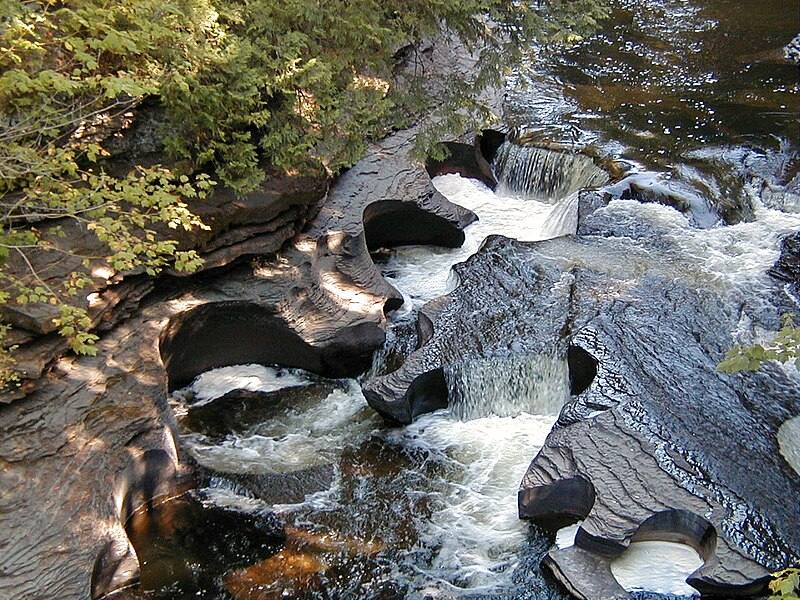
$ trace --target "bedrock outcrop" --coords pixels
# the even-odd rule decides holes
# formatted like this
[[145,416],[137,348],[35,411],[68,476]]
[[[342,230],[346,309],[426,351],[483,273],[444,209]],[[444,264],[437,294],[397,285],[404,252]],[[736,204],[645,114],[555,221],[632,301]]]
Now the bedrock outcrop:
[[[744,314],[774,328],[781,312],[792,308],[780,282],[764,274],[759,284],[774,308],[766,310],[725,285],[705,285],[701,267],[679,253],[670,240],[641,226],[637,238],[616,239],[601,234],[607,224],[602,214],[592,217],[591,207],[603,206],[602,198],[585,197],[582,203],[584,236],[559,238],[539,243],[521,243],[499,237],[489,238],[480,252],[456,268],[461,284],[457,290],[423,308],[420,323],[420,346],[397,371],[367,384],[364,395],[389,421],[407,423],[418,414],[448,405],[467,365],[498,358],[507,364],[545,355],[568,361],[573,383],[571,399],[563,407],[557,424],[526,473],[519,491],[519,515],[553,529],[583,519],[574,547],[551,551],[544,562],[576,597],[591,599],[628,597],[610,573],[610,561],[633,541],[655,539],[691,544],[706,562],[687,581],[700,591],[726,597],[763,592],[770,571],[798,562],[800,481],[778,450],[777,431],[786,420],[800,413],[797,377],[772,364],[759,371],[727,375],[716,371]],[[499,368],[495,375],[500,380],[507,375]]]

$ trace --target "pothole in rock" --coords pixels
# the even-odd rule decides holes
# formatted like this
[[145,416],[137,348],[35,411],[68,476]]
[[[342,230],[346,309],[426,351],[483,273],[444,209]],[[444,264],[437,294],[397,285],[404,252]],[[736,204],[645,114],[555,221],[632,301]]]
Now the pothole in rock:
[[597,375],[598,367],[598,362],[588,351],[577,345],[570,345],[567,354],[567,359],[569,370],[570,396],[576,396],[582,394],[589,388]]
[[683,596],[700,596],[699,592],[686,583],[686,579],[695,571],[703,565],[703,560],[693,547],[680,543],[663,541],[635,541],[617,558],[611,562],[611,572],[623,588],[630,592],[637,591],[644,591]]
[[[610,566],[612,574],[620,585],[629,592],[648,592],[676,596],[700,596],[699,592],[685,582],[688,577],[703,565],[704,561],[697,551],[689,545],[669,541],[650,540],[632,542],[622,554],[611,561]],[[583,521],[578,522],[557,530],[555,538],[556,548],[565,549],[575,544],[575,538]]]
[[375,426],[375,417],[367,407],[357,382],[351,379],[328,379],[300,370],[250,364],[214,369],[198,376],[191,385],[173,394],[182,445],[201,466],[212,472],[224,474],[254,474],[287,473],[315,467],[335,460],[338,452],[352,436],[370,431]]

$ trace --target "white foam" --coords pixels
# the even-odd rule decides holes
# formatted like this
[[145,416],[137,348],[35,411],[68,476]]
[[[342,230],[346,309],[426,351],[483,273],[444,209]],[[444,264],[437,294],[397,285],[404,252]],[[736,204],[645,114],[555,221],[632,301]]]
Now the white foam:
[[[629,592],[638,591],[645,591],[686,596],[700,595],[698,591],[686,583],[686,579],[695,571],[702,566],[704,561],[692,547],[679,543],[659,541],[643,541],[631,543],[625,551],[611,562],[611,570],[618,583]],[[573,546],[582,521],[558,530],[555,542],[556,548],[563,549]]]
[[451,277],[451,267],[477,252],[486,237],[496,234],[524,241],[533,241],[543,239],[542,226],[546,218],[554,208],[552,204],[520,196],[495,194],[490,188],[475,180],[464,178],[456,173],[434,177],[433,183],[437,190],[451,201],[475,212],[480,219],[465,229],[465,242],[461,247],[452,249],[423,246],[412,246],[397,248],[386,265],[387,279],[396,287],[411,298],[414,304],[420,305],[453,289],[458,282]]
[[445,471],[456,476],[443,477],[439,483],[443,508],[433,513],[429,522],[423,524],[422,539],[426,547],[436,549],[430,567],[421,569],[424,580],[436,580],[444,587],[452,586],[486,593],[510,584],[511,575],[526,537],[528,524],[518,518],[516,497],[518,486],[533,456],[537,453],[555,422],[555,417],[523,413],[515,417],[490,416],[466,421],[452,419],[445,410],[422,416],[406,428],[390,433],[398,443],[443,456],[449,467]]
[[203,405],[232,391],[239,389],[250,391],[257,391],[270,392],[290,387],[305,386],[313,383],[304,371],[297,369],[292,369],[271,367],[255,364],[247,364],[217,368],[207,371],[195,378],[190,387],[196,396],[196,401],[193,406]]
[[693,596],[699,595],[698,591],[686,583],[686,578],[703,565],[703,560],[692,547],[680,543],[657,541],[634,542],[617,558],[611,562],[611,570],[620,585],[628,591],[642,590],[666,594]]
[[514,416],[525,413],[556,416],[569,397],[569,371],[566,359],[557,359],[549,355],[500,357],[474,359],[453,365],[445,369],[449,389],[450,411],[463,421],[491,414],[502,416]]
[[[322,400],[288,408],[268,421],[257,425],[257,433],[246,435],[229,434],[223,441],[213,441],[200,433],[189,433],[182,436],[182,440],[193,458],[206,467],[222,473],[276,473],[296,471],[332,461],[343,447],[371,431],[377,424],[377,418],[373,411],[368,410],[359,386],[355,380],[344,380],[344,389],[336,389]],[[302,371],[298,371],[293,375],[300,381]]]
[[574,546],[577,533],[582,523],[582,520],[576,523],[558,530],[556,534],[555,544],[557,548],[562,549]]
[[548,239],[568,235],[573,235],[577,233],[579,214],[579,210],[580,192],[576,192],[559,201],[544,221],[541,228],[541,234],[544,239]]
[[771,303],[776,282],[766,273],[780,255],[780,239],[800,228],[800,215],[788,214],[758,206],[755,221],[701,230],[693,228],[680,213],[668,207],[629,200],[613,200],[609,205],[598,210],[596,215],[609,223],[616,223],[631,237],[609,237],[603,239],[602,253],[595,244],[573,245],[554,254],[553,259],[560,259],[567,252],[571,261],[589,269],[634,282],[639,278],[651,275],[677,281],[692,288],[712,290],[735,299],[742,304],[745,312],[753,315],[772,310]]

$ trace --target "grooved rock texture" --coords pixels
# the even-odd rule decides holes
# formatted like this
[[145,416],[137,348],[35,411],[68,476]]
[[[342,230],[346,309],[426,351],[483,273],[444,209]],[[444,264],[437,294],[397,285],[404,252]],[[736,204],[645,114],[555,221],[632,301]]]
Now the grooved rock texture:
[[[519,515],[553,528],[583,518],[574,548],[551,551],[545,562],[575,596],[592,599],[628,597],[610,573],[609,562],[634,540],[660,539],[693,545],[706,562],[688,581],[700,591],[725,597],[763,592],[769,572],[800,560],[800,480],[778,451],[777,430],[784,421],[800,413],[798,378],[770,364],[759,372],[724,375],[715,368],[733,342],[741,311],[762,311],[761,318],[774,321],[791,306],[779,283],[763,275],[763,285],[773,290],[774,309],[750,306],[725,286],[697,286],[699,272],[671,257],[668,239],[644,232],[635,244],[597,235],[604,222],[600,216],[590,223],[592,199],[588,196],[582,203],[585,237],[568,237],[537,243],[520,243],[498,237],[488,239],[479,253],[457,268],[462,286],[423,308],[419,347],[397,371],[365,385],[366,399],[390,421],[408,422],[421,412],[447,405],[450,384],[423,385],[436,371],[447,373],[478,358],[550,354],[565,357],[569,346],[582,348],[598,362],[592,384],[563,407],[557,425],[525,475],[519,493]],[[644,269],[655,253],[666,258],[659,268]]]
[[147,313],[124,324],[99,342],[98,357],[64,358],[57,362],[36,391],[25,398],[0,409],[0,522],[3,533],[0,543],[0,595],[4,598],[89,598],[136,580],[139,564],[121,524],[131,512],[154,497],[168,492],[174,484],[177,457],[166,411],[163,370],[158,361],[156,343],[160,322]]

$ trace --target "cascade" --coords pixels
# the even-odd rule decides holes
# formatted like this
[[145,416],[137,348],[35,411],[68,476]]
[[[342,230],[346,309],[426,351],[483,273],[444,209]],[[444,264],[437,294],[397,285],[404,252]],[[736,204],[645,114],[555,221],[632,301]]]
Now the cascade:
[[494,162],[493,169],[499,182],[498,193],[502,195],[524,195],[551,202],[556,201],[584,188],[595,187],[608,183],[609,177],[604,171],[595,165],[591,158],[583,154],[562,152],[531,146],[520,146],[506,141],[500,148]]
[[448,383],[451,412],[461,420],[469,420],[493,414],[501,417],[514,416],[524,413],[546,415],[556,415],[569,397],[569,373],[566,359],[560,359],[544,354],[532,356],[492,357],[471,360],[445,368],[445,375]]
[[574,192],[557,203],[542,225],[541,230],[542,237],[546,239],[575,234],[578,226],[578,210],[579,206],[580,192]]
[[[174,401],[185,403],[178,412],[182,446],[215,476],[207,484],[219,502],[229,496],[245,504],[253,493],[232,476],[272,477],[330,465],[335,468],[334,484],[296,504],[284,504],[277,510],[290,527],[385,543],[389,550],[379,558],[325,557],[337,562],[313,593],[328,597],[525,598],[559,595],[540,580],[538,562],[548,542],[517,518],[516,490],[530,460],[540,450],[570,392],[567,362],[551,355],[475,358],[444,368],[451,408],[424,415],[403,428],[387,428],[367,409],[356,380],[327,381],[298,370],[243,366],[207,373]],[[637,14],[634,24],[648,29],[635,44],[621,37],[616,58],[600,64],[610,38],[602,36],[573,51],[541,58],[555,76],[539,77],[536,86],[558,86],[549,95],[540,88],[514,91],[516,116],[523,128],[572,126],[604,156],[632,160],[658,172],[691,159],[684,150],[701,144],[714,159],[712,171],[727,174],[735,169],[729,159],[743,139],[751,140],[753,118],[762,119],[772,137],[796,133],[796,115],[775,106],[742,110],[741,124],[729,114],[730,90],[715,91],[705,73],[721,73],[709,59],[721,47],[727,61],[739,39],[721,22],[707,20],[698,0],[683,2],[623,1],[618,3]],[[528,242],[576,233],[580,189],[608,184],[609,176],[587,155],[505,142],[498,151],[492,168],[499,182],[497,191],[452,173],[434,178],[434,185],[444,196],[477,213],[480,220],[467,227],[463,248],[400,247],[381,267],[386,278],[407,296],[406,313],[453,289],[451,267],[477,251],[487,235],[498,234]],[[764,273],[775,261],[780,238],[799,227],[797,215],[755,203],[752,220],[730,227],[699,229],[677,210],[660,204],[616,199],[597,213],[608,224],[609,255],[575,248],[576,265],[602,273],[662,274],[699,287],[712,285],[770,303]],[[609,567],[625,589],[694,595],[684,580],[701,562],[695,550],[668,542],[637,541]],[[182,420],[236,388],[270,393],[268,401],[249,400],[252,409],[240,413],[257,417],[269,413],[269,420],[240,423],[225,437],[187,428]],[[394,369],[416,346],[411,320],[395,314],[387,345],[376,357],[368,377]],[[780,452],[796,470],[800,461],[797,441],[800,416],[786,422],[779,433]],[[632,109],[630,85],[617,85],[640,74],[638,85],[648,104]],[[695,46],[705,51],[683,52],[700,35],[725,34],[724,43]],[[682,100],[689,91],[692,102],[665,115],[661,99]],[[558,533],[559,548],[573,545],[577,524]],[[686,60],[692,69],[651,69],[648,56],[661,65]],[[732,140],[716,136],[716,118],[735,134]],[[606,85],[586,85],[586,74],[596,69]],[[776,184],[774,193],[796,201],[796,194]],[[652,253],[652,238],[662,243],[664,253]],[[770,92],[771,103],[786,102],[778,92]],[[748,22],[742,31],[765,37]],[[737,88],[751,75],[737,71]],[[769,155],[753,154],[769,167]],[[535,567],[525,553],[537,555]],[[726,99],[720,111],[716,97]]]

